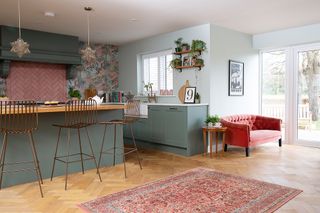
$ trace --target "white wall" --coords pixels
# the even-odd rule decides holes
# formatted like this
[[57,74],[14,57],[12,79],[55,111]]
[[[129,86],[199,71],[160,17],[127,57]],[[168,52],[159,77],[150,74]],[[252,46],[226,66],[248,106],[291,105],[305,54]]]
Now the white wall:
[[253,47],[257,49],[276,48],[287,46],[291,46],[301,44],[313,43],[320,42],[320,24],[313,24],[315,25],[310,25],[301,27],[293,28],[282,30],[271,32],[261,34],[257,34],[253,36]]
[[[175,45],[173,41],[182,36],[184,42],[191,43],[192,40],[197,39],[203,40],[207,43],[207,47],[210,47],[210,24],[205,24],[193,27],[192,27],[169,33],[159,35],[120,46],[119,51],[119,89],[125,91],[133,91],[136,95],[138,91],[137,84],[138,81],[137,58],[139,54],[156,52],[162,50],[170,49],[174,52]],[[179,89],[184,84],[186,80],[189,80],[191,86],[195,86],[195,72],[198,72],[199,76],[199,82],[197,86],[197,90],[201,96],[201,101],[204,102],[209,103],[210,99],[210,93],[208,88],[210,72],[209,64],[210,54],[210,48],[207,49],[209,50],[201,55],[204,60],[205,66],[201,71],[196,71],[193,69],[186,69],[181,72],[175,71],[173,75],[174,81],[174,93],[175,97],[167,98],[163,97],[159,98],[160,102],[178,103],[179,101],[177,95]]]
[[[197,88],[201,96],[201,103],[210,103],[210,114],[217,114],[221,116],[242,113],[258,113],[259,101],[259,88],[258,84],[259,80],[258,50],[252,49],[252,36],[242,33],[208,24],[206,24],[156,36],[121,46],[119,50],[119,85],[121,90],[137,92],[137,83],[138,79],[137,72],[137,56],[142,53],[147,53],[176,47],[173,41],[182,36],[185,41],[190,43],[193,39],[199,39],[207,42],[208,51],[202,55],[205,62],[205,67],[199,73],[199,81]],[[237,60],[244,62],[244,96],[234,97],[236,96],[228,96],[228,73],[229,59]],[[179,89],[185,82],[188,79],[191,85],[195,85],[195,70],[183,70],[182,73],[174,71],[174,95],[176,95]],[[160,98],[160,102],[175,103],[179,102],[177,97],[171,98]]]
[[[211,26],[211,56],[212,70],[210,78],[211,91],[210,110],[210,114],[217,114],[221,116],[225,115],[240,114],[245,113],[254,114],[258,113],[259,101],[259,51],[252,49],[252,36],[247,34],[242,33],[216,26]],[[244,62],[244,96],[228,96],[228,67],[230,59]]]

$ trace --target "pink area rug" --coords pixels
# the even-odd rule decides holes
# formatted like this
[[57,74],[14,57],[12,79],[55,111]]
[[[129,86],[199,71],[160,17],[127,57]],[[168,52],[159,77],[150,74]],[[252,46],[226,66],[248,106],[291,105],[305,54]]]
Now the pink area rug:
[[127,190],[99,198],[80,204],[79,207],[87,212],[120,212],[143,212],[147,213],[158,212],[232,212],[273,212],[303,191],[279,185],[278,185],[223,173],[204,168],[196,168],[176,175]]

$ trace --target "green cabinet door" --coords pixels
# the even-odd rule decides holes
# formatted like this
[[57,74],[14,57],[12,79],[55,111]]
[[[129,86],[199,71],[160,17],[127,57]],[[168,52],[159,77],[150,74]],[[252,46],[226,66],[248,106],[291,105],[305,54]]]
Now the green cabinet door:
[[164,112],[163,107],[157,106],[149,106],[148,113],[148,118],[150,121],[151,133],[150,138],[150,142],[159,143],[163,143],[164,139]]
[[186,148],[187,146],[187,107],[182,107],[172,106],[170,107],[166,107],[164,117],[165,123],[164,130],[164,134],[165,138],[163,143],[169,145],[173,146]]
[[[141,140],[147,141],[150,140],[151,135],[150,126],[150,120],[148,119],[144,119],[144,118],[136,121],[133,126],[134,135],[136,139]],[[130,136],[131,138],[131,135]]]

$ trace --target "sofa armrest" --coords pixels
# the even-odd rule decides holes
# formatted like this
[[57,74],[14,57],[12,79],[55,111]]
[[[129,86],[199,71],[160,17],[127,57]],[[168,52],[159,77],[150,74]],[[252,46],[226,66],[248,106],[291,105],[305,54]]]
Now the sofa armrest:
[[257,129],[263,129],[276,130],[281,131],[281,126],[282,120],[277,118],[270,117],[264,116],[257,116],[256,118],[256,122],[255,127],[256,125]]
[[230,122],[225,120],[221,119],[221,124],[225,127],[227,127],[226,142],[227,144],[240,146],[244,147],[248,147],[248,144],[250,140],[250,130],[249,125]]

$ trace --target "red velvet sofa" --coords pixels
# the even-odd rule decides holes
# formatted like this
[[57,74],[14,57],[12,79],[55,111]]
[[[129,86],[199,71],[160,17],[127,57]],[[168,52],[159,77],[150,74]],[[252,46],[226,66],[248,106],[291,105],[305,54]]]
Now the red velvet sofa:
[[221,124],[227,128],[225,139],[225,144],[224,151],[227,151],[227,145],[231,145],[243,147],[245,148],[247,158],[249,155],[249,148],[263,143],[270,142],[278,141],[280,148],[282,144],[281,137],[281,119],[274,118],[257,115],[234,115],[232,116],[222,117],[220,120]]

